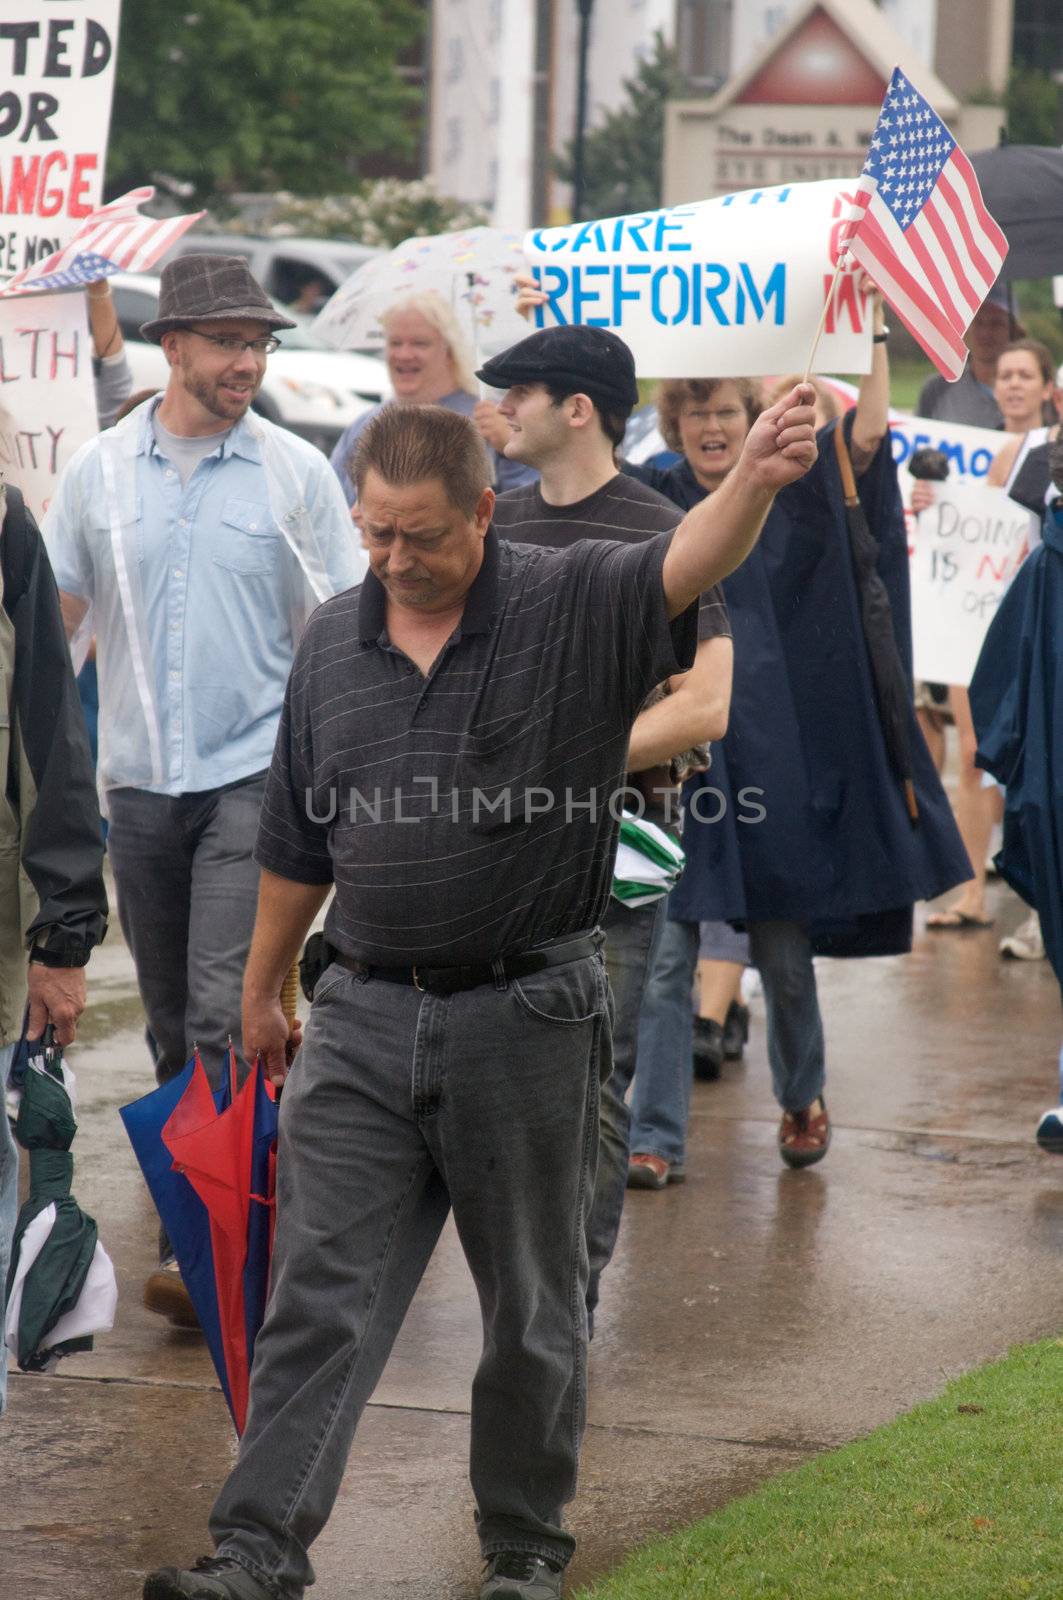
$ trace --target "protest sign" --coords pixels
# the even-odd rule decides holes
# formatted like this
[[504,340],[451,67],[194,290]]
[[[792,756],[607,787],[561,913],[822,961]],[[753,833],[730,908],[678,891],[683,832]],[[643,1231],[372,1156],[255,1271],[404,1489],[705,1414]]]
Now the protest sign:
[[52,497],[59,474],[75,450],[97,431],[96,412],[91,362],[91,346],[83,294],[74,293],[0,301],[0,476],[20,488],[32,513],[39,521]]
[[120,0],[94,0],[90,15],[81,3],[41,5],[40,0],[5,0],[0,36],[0,278],[11,275],[60,248],[101,202],[105,155],[115,71]]
[[893,458],[897,465],[902,497],[906,508],[910,506],[911,492],[915,480],[907,469],[915,451],[926,448],[942,451],[949,463],[949,484],[975,484],[983,482],[993,458],[1008,442],[1002,431],[924,419],[890,411],[890,427]]
[[[804,370],[834,272],[835,257],[855,185],[840,179],[731,194],[691,205],[527,233],[523,248],[533,274],[549,298],[535,313],[538,328],[575,323],[612,329],[630,345],[639,377],[751,376]],[[841,271],[813,366],[817,372],[868,372],[871,360],[871,307],[856,291],[856,263]]]
[[911,575],[914,675],[927,681],[968,686],[988,627],[1016,570],[1039,535],[1039,519],[1008,496],[1002,488],[948,482],[937,484],[935,502],[911,524]]

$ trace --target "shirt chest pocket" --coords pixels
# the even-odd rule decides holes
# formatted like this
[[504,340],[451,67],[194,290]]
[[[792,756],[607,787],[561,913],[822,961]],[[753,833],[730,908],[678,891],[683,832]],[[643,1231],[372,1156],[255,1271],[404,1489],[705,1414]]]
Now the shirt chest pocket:
[[116,525],[120,534],[123,551],[127,562],[132,558],[141,563],[146,556],[142,503],[141,497],[124,486],[118,490],[113,509],[105,497],[92,508],[89,515],[94,549],[106,548],[111,550],[113,560],[113,532]]
[[[549,808],[547,792],[541,786],[549,745],[549,723],[530,707],[498,721],[492,727],[472,730],[465,736],[456,771],[456,786],[461,792],[461,803],[474,832],[492,834],[502,828],[527,824],[536,813]],[[530,814],[528,797],[534,789]]]
[[211,557],[217,565],[244,576],[269,575],[276,570],[279,558],[280,535],[268,505],[230,497],[224,503]]

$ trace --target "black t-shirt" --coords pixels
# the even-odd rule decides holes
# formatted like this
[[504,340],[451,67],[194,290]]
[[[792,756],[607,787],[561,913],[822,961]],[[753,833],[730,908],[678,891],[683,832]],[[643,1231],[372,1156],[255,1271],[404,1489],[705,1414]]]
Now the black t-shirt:
[[[574,504],[555,506],[545,501],[538,483],[515,489],[497,498],[493,521],[501,534],[513,542],[565,549],[582,539],[613,540],[625,543],[640,542],[662,532],[672,531],[683,518],[676,505],[652,488],[620,472],[600,489]],[[700,598],[697,638],[731,637],[731,630],[724,598],[719,586],[714,586]]]

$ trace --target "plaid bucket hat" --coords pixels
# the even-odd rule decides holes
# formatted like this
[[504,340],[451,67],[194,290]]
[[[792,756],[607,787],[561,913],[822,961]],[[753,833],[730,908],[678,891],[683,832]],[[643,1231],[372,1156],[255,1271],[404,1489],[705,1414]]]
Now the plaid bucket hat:
[[240,256],[203,253],[191,253],[180,257],[164,266],[161,276],[158,317],[141,325],[140,332],[145,340],[158,343],[167,331],[191,324],[240,318],[255,320],[274,330],[294,328],[297,324],[279,314],[265,292],[252,275],[245,259]]

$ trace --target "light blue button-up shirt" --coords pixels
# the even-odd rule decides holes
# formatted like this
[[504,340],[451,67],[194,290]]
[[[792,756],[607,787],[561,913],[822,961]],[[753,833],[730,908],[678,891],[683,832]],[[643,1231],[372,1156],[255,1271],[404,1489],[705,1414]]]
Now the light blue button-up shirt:
[[[259,442],[245,418],[196,467],[184,488],[179,473],[158,447],[152,422],[156,401],[129,420],[138,428],[131,483],[127,470],[119,487],[124,546],[138,604],[161,745],[162,782],[153,775],[147,723],[130,694],[135,664],[118,590],[100,445],[95,439],[72,457],[44,522],[47,547],[60,590],[92,603],[100,677],[100,789],[129,785],[172,795],[217,788],[269,767],[295,644],[293,620],[305,609],[306,586],[302,568],[274,517]],[[282,449],[293,487],[310,516],[327,582],[335,594],[360,582],[367,564],[341,491],[324,455],[292,434],[273,428],[269,449]]]

